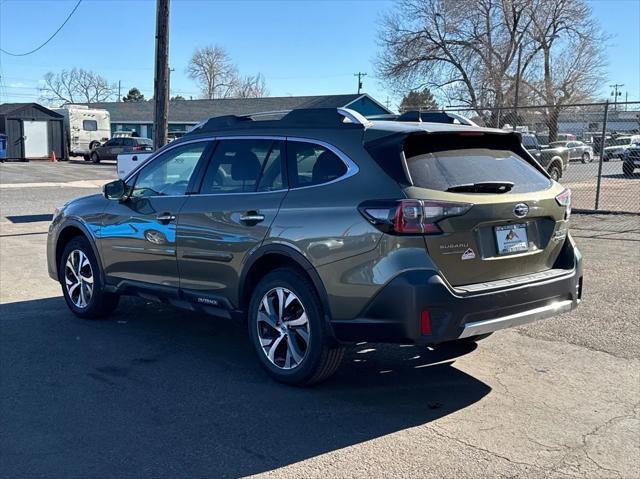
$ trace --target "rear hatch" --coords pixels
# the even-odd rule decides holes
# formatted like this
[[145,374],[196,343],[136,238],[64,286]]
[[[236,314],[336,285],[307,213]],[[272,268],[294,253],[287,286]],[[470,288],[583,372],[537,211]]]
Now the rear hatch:
[[420,227],[428,253],[439,269],[442,276],[453,286],[486,283],[545,271],[553,269],[567,234],[567,219],[570,213],[570,192],[548,178],[542,169],[524,150],[516,134],[470,132],[411,134],[404,140],[402,160],[409,185],[403,189],[408,200],[402,200],[402,205],[419,205],[422,215]]

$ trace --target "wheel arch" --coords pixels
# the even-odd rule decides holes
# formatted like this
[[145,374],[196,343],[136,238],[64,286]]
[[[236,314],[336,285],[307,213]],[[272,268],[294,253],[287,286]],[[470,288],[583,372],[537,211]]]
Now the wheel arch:
[[59,266],[60,264],[62,254],[67,243],[73,238],[77,236],[82,236],[86,238],[90,245],[99,267],[99,273],[102,279],[104,279],[104,274],[100,255],[94,237],[90,232],[87,227],[77,220],[68,220],[64,226],[60,230],[57,236],[55,246],[55,258],[58,277],[60,276]]
[[270,244],[262,247],[255,251],[246,263],[240,276],[238,298],[240,308],[246,311],[249,303],[252,289],[264,275],[276,268],[289,267],[300,272],[309,278],[314,286],[322,304],[327,325],[330,323],[331,311],[326,290],[320,277],[312,263],[299,252],[289,246],[277,244]]
[[557,156],[556,156],[551,159],[551,160],[547,168],[547,172],[551,170],[551,168],[556,167],[558,170],[559,174],[559,178],[562,177],[563,173],[563,162],[561,157]]

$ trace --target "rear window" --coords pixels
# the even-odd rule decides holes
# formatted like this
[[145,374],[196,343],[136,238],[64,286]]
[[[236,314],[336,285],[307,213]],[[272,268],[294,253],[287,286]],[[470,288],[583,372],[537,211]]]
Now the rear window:
[[525,160],[514,152],[508,150],[485,148],[466,148],[429,152],[412,156],[407,158],[407,165],[414,185],[419,187],[443,191],[455,186],[484,182],[496,182],[503,181],[515,183],[510,193],[523,193],[547,189],[551,184],[550,180]]
[[152,145],[153,143],[151,139],[143,138],[137,138],[134,140],[138,143],[136,144],[145,145]]

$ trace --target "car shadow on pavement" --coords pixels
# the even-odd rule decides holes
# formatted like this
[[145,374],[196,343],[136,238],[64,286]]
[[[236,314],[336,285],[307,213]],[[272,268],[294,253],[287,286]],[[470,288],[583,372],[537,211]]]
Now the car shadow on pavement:
[[476,403],[491,391],[491,387],[454,367],[455,358],[473,351],[475,345],[445,345],[432,350],[425,347],[360,344],[350,350],[336,376],[312,388],[293,388],[273,382],[260,368],[241,324],[181,311],[162,305],[150,305],[139,299],[125,298],[110,321],[83,321],[71,315],[61,297],[0,305],[0,379],[0,411],[3,433],[0,437],[0,468],[10,477],[235,477],[264,472],[430,422]]

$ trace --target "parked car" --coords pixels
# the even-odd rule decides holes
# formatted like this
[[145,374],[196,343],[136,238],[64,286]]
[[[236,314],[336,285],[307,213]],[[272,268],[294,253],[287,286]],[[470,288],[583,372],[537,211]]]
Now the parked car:
[[291,384],[309,384],[323,380],[336,371],[348,343],[365,341],[432,345],[448,341],[478,341],[492,332],[569,311],[579,304],[582,292],[581,256],[568,232],[571,192],[553,180],[523,147],[518,133],[463,125],[393,121],[371,121],[348,109],[306,109],[290,111],[280,119],[230,116],[214,118],[166,146],[123,179],[105,185],[104,194],[75,199],[56,211],[48,232],[47,251],[49,275],[60,283],[68,308],[80,318],[106,317],[116,308],[120,295],[137,294],[185,308],[244,320],[259,362],[274,379]]
[[611,146],[606,146],[603,151],[603,161],[608,161],[612,159],[618,158],[622,159],[627,149],[631,146],[633,138],[632,136],[621,136],[610,140]]
[[623,164],[622,168],[625,175],[633,175],[635,169],[640,168],[640,138],[637,138],[622,155]]
[[561,178],[569,163],[569,150],[565,147],[550,147],[544,148],[539,142],[536,135],[528,133],[522,133],[522,144],[527,150],[548,172],[552,179],[557,181]]
[[134,152],[153,151],[153,144],[152,139],[136,137],[116,137],[99,146],[97,146],[91,151],[90,160],[94,163],[98,163],[103,160],[116,160],[119,154],[130,152]]
[[563,147],[568,149],[569,153],[569,160],[579,160],[583,163],[588,163],[592,161],[594,155],[592,147],[580,141],[556,141],[550,143],[549,146],[553,148],[559,147]]

